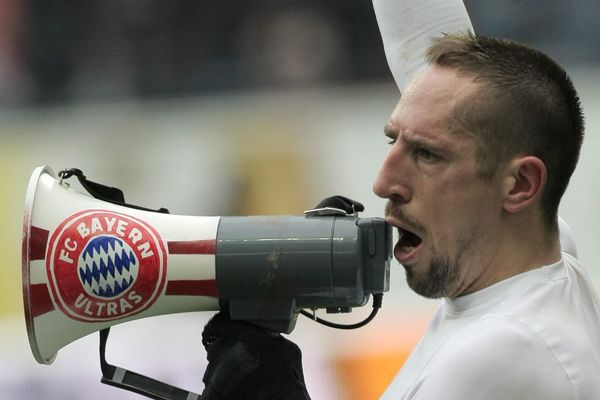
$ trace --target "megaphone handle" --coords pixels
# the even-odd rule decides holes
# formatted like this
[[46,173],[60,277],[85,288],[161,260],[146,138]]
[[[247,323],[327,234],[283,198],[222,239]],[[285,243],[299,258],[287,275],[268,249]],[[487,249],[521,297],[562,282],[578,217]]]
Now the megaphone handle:
[[199,400],[201,395],[178,388],[126,369],[109,364],[106,360],[105,355],[106,345],[110,328],[100,329],[100,344],[99,348],[101,369],[103,374],[101,382],[106,384],[137,393],[155,400]]

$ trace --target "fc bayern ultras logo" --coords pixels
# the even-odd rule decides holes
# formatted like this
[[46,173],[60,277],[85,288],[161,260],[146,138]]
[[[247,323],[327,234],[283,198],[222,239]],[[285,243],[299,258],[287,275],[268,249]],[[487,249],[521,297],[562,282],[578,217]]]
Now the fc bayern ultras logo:
[[61,310],[69,317],[79,321],[96,322],[108,321],[127,317],[143,311],[152,305],[160,295],[164,285],[166,273],[166,253],[164,245],[157,232],[150,226],[137,218],[116,212],[100,210],[87,210],[71,216],[62,222],[54,232],[50,241],[46,265],[50,285],[55,301]]

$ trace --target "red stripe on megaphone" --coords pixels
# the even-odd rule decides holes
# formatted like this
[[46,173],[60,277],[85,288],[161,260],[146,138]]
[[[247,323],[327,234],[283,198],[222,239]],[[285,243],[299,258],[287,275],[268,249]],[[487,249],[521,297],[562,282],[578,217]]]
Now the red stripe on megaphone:
[[30,285],[30,307],[31,317],[35,318],[36,317],[42,315],[55,309],[54,305],[51,298],[47,285],[44,282],[39,284],[34,284]]
[[167,242],[169,254],[215,254],[216,240],[214,239],[210,239],[208,240],[180,241],[171,241]]
[[31,226],[30,236],[29,243],[29,261],[37,260],[41,260],[45,259],[47,245],[49,233],[49,231],[44,229],[33,226]]
[[167,283],[166,295],[180,295],[201,296],[218,297],[217,292],[216,280],[172,280]]

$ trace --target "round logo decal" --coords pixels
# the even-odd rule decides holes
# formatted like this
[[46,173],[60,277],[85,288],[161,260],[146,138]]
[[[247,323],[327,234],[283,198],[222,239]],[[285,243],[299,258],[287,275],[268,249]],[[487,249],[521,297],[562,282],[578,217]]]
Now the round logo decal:
[[93,322],[106,321],[127,317],[145,310],[155,302],[163,289],[166,273],[166,253],[162,240],[154,229],[141,220],[121,213],[99,210],[89,210],[73,215],[62,222],[52,235],[46,259],[48,276],[53,295],[60,309],[68,316],[76,320]]

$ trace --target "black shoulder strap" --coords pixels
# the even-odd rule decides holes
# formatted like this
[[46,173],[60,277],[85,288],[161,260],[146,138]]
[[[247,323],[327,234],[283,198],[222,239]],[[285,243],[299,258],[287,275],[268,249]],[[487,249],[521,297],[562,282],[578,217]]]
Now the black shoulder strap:
[[95,198],[114,204],[145,211],[164,213],[170,213],[166,208],[162,208],[155,210],[139,206],[126,203],[125,201],[123,192],[119,189],[114,187],[110,187],[105,185],[88,180],[81,170],[76,168],[70,168],[59,171],[58,174],[62,181],[71,177],[76,176],[80,183],[86,190],[91,195]]
[[178,388],[126,369],[112,365],[107,362],[105,357],[106,345],[109,334],[110,328],[105,328],[100,331],[100,344],[99,349],[102,374],[101,382],[106,384],[137,393],[155,400],[200,400],[200,395],[195,393]]

